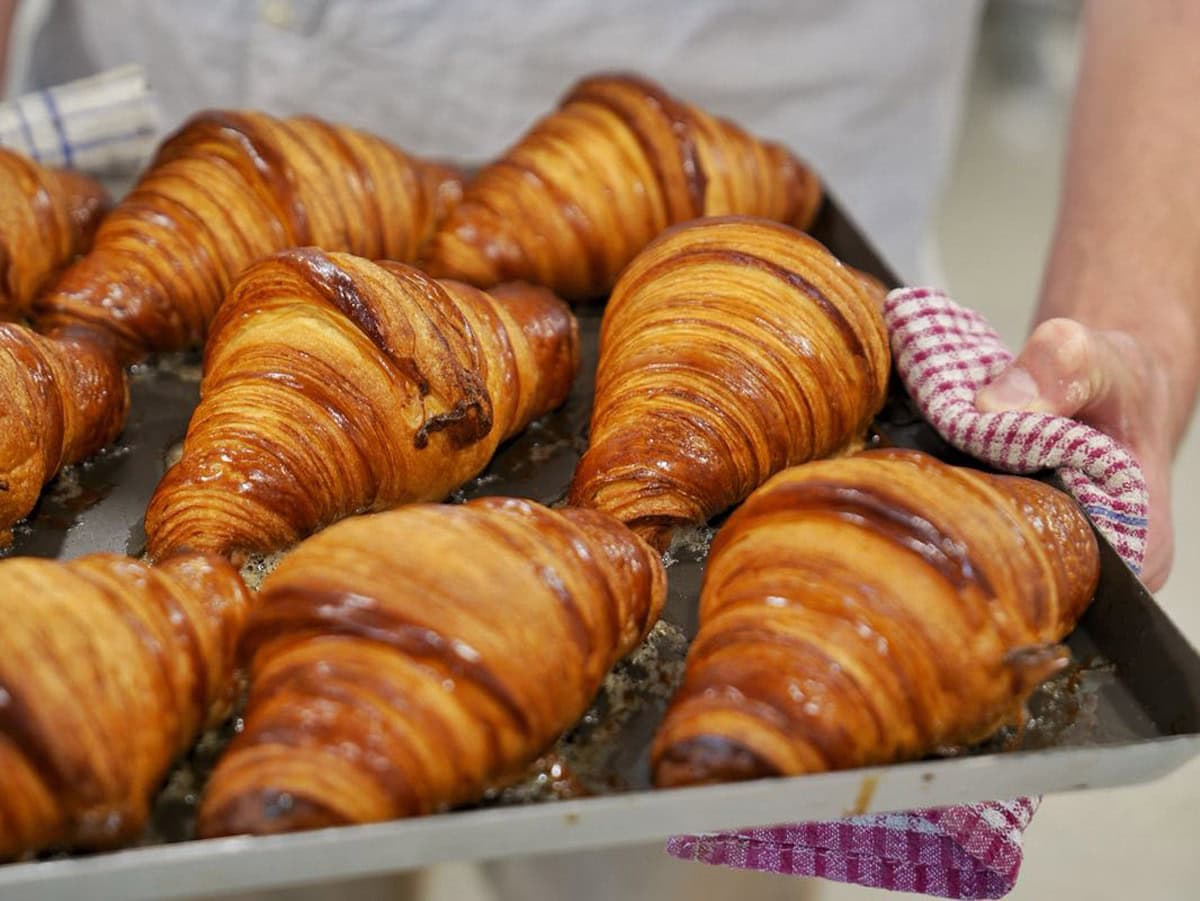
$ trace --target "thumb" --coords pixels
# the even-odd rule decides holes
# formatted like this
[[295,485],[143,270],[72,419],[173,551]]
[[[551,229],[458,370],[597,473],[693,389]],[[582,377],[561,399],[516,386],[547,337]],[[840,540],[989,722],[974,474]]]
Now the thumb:
[[1044,321],[1036,327],[1018,358],[1007,370],[977,393],[976,406],[982,413],[1009,410],[1023,410],[1069,416],[1102,404],[1111,390],[1108,363],[1119,349],[1108,346],[1109,338],[1071,319],[1056,318]]

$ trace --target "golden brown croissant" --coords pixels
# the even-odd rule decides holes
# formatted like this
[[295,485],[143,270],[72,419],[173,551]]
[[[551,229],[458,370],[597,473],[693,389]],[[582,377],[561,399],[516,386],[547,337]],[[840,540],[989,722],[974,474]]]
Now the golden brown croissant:
[[886,329],[869,287],[814,240],[790,228],[762,220],[730,218],[702,221],[675,228],[649,246],[625,271],[611,297],[603,319],[589,449],[580,462],[572,488],[572,503],[611,512],[656,546],[664,547],[674,526],[702,522],[739,501],[779,469],[836,452],[859,437],[884,400],[889,367]]
[[347,251],[374,258],[414,261],[461,190],[456,176],[445,169],[411,159],[394,146],[363,132],[305,117],[278,119],[252,112],[209,111],[195,116],[163,144],[154,162],[128,197],[120,203],[98,231],[94,249],[66,272],[54,291],[39,299],[35,308],[44,323],[82,322],[114,332],[130,359],[147,350],[179,350],[199,343],[233,279],[249,264],[273,252],[298,245],[316,245],[332,251]]
[[0,545],[6,544],[11,526],[28,514],[36,503],[43,485],[65,466],[81,461],[114,440],[123,426],[129,401],[125,374],[107,337],[78,327],[65,329],[48,338],[16,323],[0,323],[0,460]]
[[416,505],[339,524],[302,544],[266,580],[244,636],[241,653],[250,661],[250,694],[243,730],[218,763],[201,805],[199,834],[272,833],[417,815],[478,798],[488,785],[518,778],[523,767],[582,715],[612,665],[639,644],[654,624],[664,601],[665,575],[657,554],[611,517],[585,509],[553,511],[524,499],[484,498],[462,506]]
[[184,548],[224,554],[280,549],[347,514],[443,497],[483,469],[501,442],[565,400],[578,365],[578,328],[568,308],[545,289],[514,285],[490,295],[456,282],[437,282],[411,267],[307,249],[283,252],[250,268],[237,283],[216,320],[206,350],[202,400],[193,417],[180,462],[165,475],[145,516],[150,556],[157,558]]
[[0,645],[0,859],[51,846],[106,848],[137,837],[147,819],[149,803],[172,760],[190,744],[200,729],[217,723],[228,711],[233,690],[232,669],[237,637],[248,609],[249,596],[235,570],[223,560],[194,556],[175,558],[156,568],[117,555],[92,555],[66,564],[23,557],[0,562],[0,603],[3,607]]
[[24,314],[35,295],[59,269],[88,247],[96,227],[108,204],[108,196],[99,184],[75,172],[45,168],[16,152],[0,147],[0,320],[19,318]]
[[803,228],[813,221],[822,193],[816,176],[783,147],[751,137],[736,126],[679,101],[651,82],[630,76],[595,76],[582,80],[564,98],[559,108],[541,121],[500,159],[486,167],[467,187],[463,202],[437,231],[429,271],[485,287],[514,278],[545,285],[568,299],[588,298],[606,293],[632,258],[667,226],[703,216],[738,214],[767,217]]
[[1017,716],[1032,688],[1067,662],[1067,651],[1054,645],[1071,630],[1089,602],[1098,580],[1098,548],[1088,522],[1069,497],[1039,482],[951,467],[916,451],[888,450],[792,468],[772,479],[735,512],[713,542],[702,592],[699,633],[690,648],[685,679],[657,734],[651,755],[657,784],[671,786],[858,767],[918,757],[942,747],[975,743]]

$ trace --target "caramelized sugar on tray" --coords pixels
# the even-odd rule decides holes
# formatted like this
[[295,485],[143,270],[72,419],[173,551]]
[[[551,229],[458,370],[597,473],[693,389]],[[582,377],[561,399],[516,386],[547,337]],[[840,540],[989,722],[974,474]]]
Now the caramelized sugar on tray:
[[536,760],[522,780],[508,787],[489,792],[484,803],[488,805],[524,804],[601,794],[643,786],[636,769],[639,760],[630,759],[627,749],[639,739],[644,743],[681,680],[687,640],[679,627],[660,619],[642,645],[611,671],[591,706],[578,723],[555,744],[553,750]]
[[1078,744],[1096,740],[1096,734],[1099,728],[1098,711],[1101,693],[1117,679],[1115,666],[1101,657],[1093,655],[1083,660],[1075,660],[1063,671],[1049,680],[1031,697],[1027,707],[1028,716],[1023,724],[1005,727],[979,746],[969,749],[967,753],[992,753],[1019,750],[1039,750],[1065,744]]
[[194,352],[176,352],[160,354],[148,361],[138,363],[129,368],[132,378],[148,377],[152,378],[160,374],[166,374],[182,382],[199,384],[202,377],[202,366],[198,354]]
[[683,561],[701,564],[706,558],[717,529],[710,526],[699,526],[678,530],[673,537],[672,543],[663,555],[664,565],[669,569],[678,562]]
[[262,583],[276,568],[286,555],[287,551],[280,551],[269,554],[250,554],[241,568],[240,573],[243,580],[251,590],[258,591]]
[[42,504],[60,511],[58,515],[68,518],[92,506],[113,491],[113,485],[88,478],[89,469],[101,462],[111,462],[123,455],[124,449],[117,444],[102,451],[95,457],[75,466],[67,467],[49,484]]
[[519,782],[505,788],[489,790],[485,796],[484,805],[491,803],[498,805],[529,804],[555,800],[566,800],[589,796],[591,793],[580,780],[571,765],[554,749],[542,755],[532,763]]
[[146,845],[186,840],[193,837],[195,821],[202,789],[224,748],[242,728],[241,712],[245,701],[244,685],[239,688],[239,700],[236,706],[237,712],[219,727],[203,734],[186,757],[180,761],[169,776],[156,801],[148,827],[139,844]]

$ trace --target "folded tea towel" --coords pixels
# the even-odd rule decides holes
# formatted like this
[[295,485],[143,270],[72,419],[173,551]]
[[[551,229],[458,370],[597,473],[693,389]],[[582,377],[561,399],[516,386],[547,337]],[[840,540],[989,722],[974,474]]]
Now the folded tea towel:
[[1096,429],[1064,417],[1034,412],[979,413],[973,404],[976,391],[1003,373],[1014,357],[980,313],[956,305],[945,293],[933,289],[917,288],[892,291],[885,304],[885,317],[898,373],[923,415],[952,446],[1003,471],[1025,474],[1053,468],[1101,532],[1136,573],[1144,560],[1147,522],[1147,489],[1139,464],[1118,442]]
[[161,126],[160,113],[141,66],[129,65],[77,81],[40,90],[0,104],[0,144],[13,148],[46,165],[73,168],[98,176],[128,175],[141,170],[154,152]]

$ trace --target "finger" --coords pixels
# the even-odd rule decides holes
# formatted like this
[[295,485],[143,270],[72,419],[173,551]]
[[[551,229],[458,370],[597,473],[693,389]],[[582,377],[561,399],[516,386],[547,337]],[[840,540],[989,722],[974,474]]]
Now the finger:
[[1068,319],[1050,319],[1037,326],[1017,360],[998,378],[978,392],[975,404],[980,411],[1023,410],[1070,416],[1102,403],[1111,389],[1113,368],[1121,365],[1120,358],[1107,344],[1107,338],[1076,321]]
[[1105,432],[1128,447],[1143,466],[1149,492],[1149,526],[1146,557],[1140,577],[1151,590],[1158,590],[1165,582],[1173,560],[1173,532],[1170,507],[1170,468],[1169,441],[1161,432],[1164,388],[1149,376],[1145,355],[1129,335],[1120,332],[1092,330],[1074,320],[1052,319],[1038,325],[1017,360],[1002,375],[977,393],[976,406],[980,411],[1027,410],[1077,418]]

